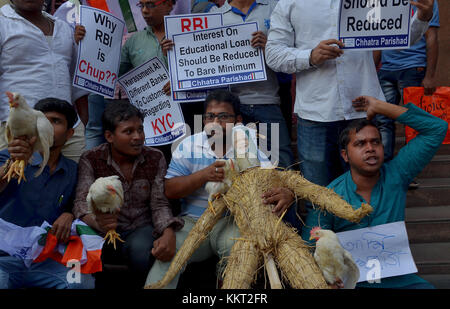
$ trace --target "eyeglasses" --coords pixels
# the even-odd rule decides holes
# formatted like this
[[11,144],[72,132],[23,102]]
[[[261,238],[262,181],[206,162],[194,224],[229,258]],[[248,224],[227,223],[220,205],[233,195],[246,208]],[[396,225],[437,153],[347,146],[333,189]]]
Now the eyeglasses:
[[229,114],[224,112],[224,113],[215,114],[213,113],[207,113],[203,115],[203,117],[204,121],[211,122],[217,117],[220,122],[224,122],[228,120],[232,119],[236,116],[235,115]]
[[136,4],[139,8],[143,9],[144,7],[148,9],[152,9],[167,1],[168,0],[159,0],[161,1],[153,2],[144,2],[146,3],[139,2]]

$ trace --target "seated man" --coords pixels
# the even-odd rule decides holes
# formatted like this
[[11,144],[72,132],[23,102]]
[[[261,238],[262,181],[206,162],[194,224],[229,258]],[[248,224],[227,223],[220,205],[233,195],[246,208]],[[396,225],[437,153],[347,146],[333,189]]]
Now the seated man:
[[[374,209],[373,213],[361,220],[359,224],[352,223],[329,214],[321,214],[319,210],[311,211],[308,215],[302,234],[303,239],[309,239],[311,227],[317,226],[339,232],[357,229],[405,220],[405,202],[409,184],[431,160],[445,137],[448,125],[445,121],[431,115],[410,103],[404,107],[390,104],[368,96],[362,96],[353,101],[354,108],[358,111],[366,111],[368,120],[364,119],[352,122],[342,133],[340,139],[341,154],[344,160],[350,164],[350,170],[331,182],[328,186],[341,196],[356,209],[360,207],[361,203],[369,203]],[[377,114],[391,118],[411,127],[418,131],[419,135],[402,148],[394,159],[384,164],[384,157],[383,146],[379,130],[370,120]],[[375,288],[433,288],[430,284],[414,274],[382,278],[379,283],[360,282],[356,287]]]
[[[144,146],[143,114],[135,107],[126,101],[119,101],[107,106],[103,115],[103,125],[105,137],[107,142],[87,151],[81,156],[79,164],[79,179],[76,191],[74,214],[94,229],[104,233],[115,228],[125,243],[119,242],[117,250],[105,243],[102,254],[103,262],[127,262],[133,278],[132,286],[142,287],[152,262],[152,252],[154,257],[163,261],[169,261],[175,253],[175,232],[183,226],[182,220],[173,216],[169,203],[164,194],[164,176],[166,172],[166,163],[162,152],[153,148]],[[124,202],[119,212],[114,214],[104,213],[89,213],[86,200],[89,188],[97,178],[118,175],[122,183],[124,194]]]
[[[239,98],[228,91],[218,90],[209,94],[205,101],[204,130],[186,138],[179,144],[173,153],[166,177],[165,188],[165,193],[168,198],[182,199],[181,214],[185,222],[183,229],[176,233],[176,245],[178,250],[181,246],[198,219],[208,206],[208,193],[205,189],[206,182],[220,182],[224,180],[224,162],[215,160],[234,158],[234,150],[231,144],[226,142],[232,133],[233,126],[242,120],[239,110]],[[220,219],[204,242],[200,246],[188,262],[201,262],[214,255],[221,258],[229,255],[235,239],[239,237],[239,231],[234,221],[229,216]],[[288,189],[280,188],[274,188],[264,197],[267,203],[275,204],[273,212],[280,215],[293,203],[293,194]],[[146,285],[155,283],[162,279],[170,266],[170,262],[156,261],[147,277]],[[264,168],[270,166],[270,161],[258,150],[258,158]],[[176,288],[180,274],[178,274],[166,288]]]
[[[54,142],[50,149],[50,157],[44,170],[37,178],[34,175],[42,161],[42,154],[32,152],[32,148],[36,140],[36,136],[29,140],[23,137],[15,137],[5,150],[0,152],[0,209],[0,218],[5,221],[23,227],[40,226],[45,221],[52,225],[51,233],[55,235],[59,242],[64,242],[68,240],[73,219],[72,209],[77,177],[77,164],[61,155],[61,150],[65,143],[74,133],[73,126],[77,120],[77,115],[72,105],[65,101],[49,98],[38,102],[34,108],[43,112],[53,126],[54,132]],[[0,250],[0,289],[29,287],[52,288],[62,289],[67,288],[94,288],[94,280],[92,276],[81,274],[81,283],[67,283],[67,274],[70,269],[50,258],[42,262],[33,263],[28,269],[21,258],[10,256]],[[24,170],[27,181],[22,181],[19,185],[15,178],[8,183],[3,177],[8,169],[6,161],[10,158],[16,160],[31,160]]]

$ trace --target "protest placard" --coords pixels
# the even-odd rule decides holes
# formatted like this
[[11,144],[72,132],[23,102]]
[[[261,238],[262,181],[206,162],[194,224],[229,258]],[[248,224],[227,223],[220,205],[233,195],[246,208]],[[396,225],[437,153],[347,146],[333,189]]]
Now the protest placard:
[[410,30],[411,8],[409,0],[342,0],[341,2],[338,29],[339,40],[343,41],[345,49],[366,50],[393,49],[406,48],[410,47]]
[[417,269],[410,251],[407,233],[404,221],[396,222],[354,230],[337,233],[340,242],[344,249],[348,251],[352,256],[360,271],[360,277],[358,282],[367,281],[374,281],[378,279],[412,273],[416,273]]
[[172,61],[175,63],[175,68],[171,73],[171,85],[174,91],[188,90],[224,86],[238,83],[262,81],[267,79],[265,68],[263,50],[251,47],[251,34],[259,30],[256,21],[243,24],[233,25],[190,32],[173,35],[174,49],[174,56]]
[[[168,39],[173,40],[173,35],[183,33],[199,30],[204,30],[210,28],[222,27],[223,23],[222,13],[209,13],[207,14],[191,14],[187,15],[165,16],[165,34]],[[172,98],[175,102],[182,103],[200,101],[205,99],[209,92],[213,91],[215,89],[200,89],[202,90],[182,91],[172,91]],[[173,50],[169,50],[167,54],[169,66],[169,73],[176,72],[176,64]],[[228,86],[222,89],[229,89]],[[171,80],[173,82],[172,77]]]
[[145,144],[149,146],[158,146],[172,143],[183,136],[186,131],[185,125],[181,109],[178,103],[172,101],[170,96],[166,95],[163,90],[164,85],[169,81],[169,75],[163,64],[163,63],[156,57],[135,68],[119,78],[119,84],[124,88],[131,103],[140,109],[144,115],[144,131],[146,138]]
[[80,8],[80,22],[86,29],[86,34],[83,40],[79,43],[78,50],[78,58],[74,76],[73,85],[80,88],[102,95],[109,97],[114,97],[114,88],[117,81],[117,77],[119,69],[121,45],[124,28],[124,22],[111,14],[98,9],[82,5]]

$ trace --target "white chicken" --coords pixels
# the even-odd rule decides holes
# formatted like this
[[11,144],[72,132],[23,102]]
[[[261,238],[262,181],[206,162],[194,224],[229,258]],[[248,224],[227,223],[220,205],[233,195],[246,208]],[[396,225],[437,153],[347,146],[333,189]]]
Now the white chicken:
[[354,262],[351,254],[342,247],[336,234],[330,230],[324,230],[319,227],[314,227],[310,233],[310,240],[316,239],[316,247],[314,255],[314,258],[322,272],[327,283],[332,284],[337,284],[339,287],[347,289],[354,289],[359,278],[360,274],[358,267]]
[[[41,153],[43,157],[39,170],[35,173],[35,177],[40,176],[48,161],[50,152],[50,148],[53,144],[54,133],[52,125],[45,115],[40,111],[35,110],[30,107],[22,96],[18,93],[5,92],[9,99],[10,111],[6,126],[6,138],[9,144],[13,139],[24,136],[28,139],[36,136],[36,141],[33,146],[33,154],[36,150]],[[3,178],[7,178],[9,182],[14,177],[18,178],[19,185],[22,179],[26,180],[24,173],[25,168],[28,163],[23,160],[15,160],[10,166],[8,171]]]
[[[86,199],[87,201],[88,209],[90,213],[94,213],[94,209],[104,213],[113,213],[120,209],[123,204],[124,196],[122,184],[118,175],[106,177],[101,177],[95,180],[95,182],[91,185]],[[107,244],[112,243],[116,250],[116,240],[124,242],[120,237],[120,235],[114,230],[109,230],[103,239],[109,239]]]

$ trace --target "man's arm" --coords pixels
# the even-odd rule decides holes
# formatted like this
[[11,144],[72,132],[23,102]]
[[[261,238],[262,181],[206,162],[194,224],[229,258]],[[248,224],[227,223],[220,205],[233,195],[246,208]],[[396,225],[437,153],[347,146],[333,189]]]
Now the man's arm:
[[434,0],[419,0],[415,1],[411,1],[410,3],[417,8],[417,12],[414,15],[411,22],[410,39],[412,45],[418,42],[426,32],[428,28],[429,22],[433,16],[433,12]]
[[425,89],[425,95],[431,95],[435,91],[436,83],[435,76],[438,58],[439,53],[438,38],[438,27],[430,27],[425,34],[426,44],[427,65],[426,74],[422,82],[422,85]]

